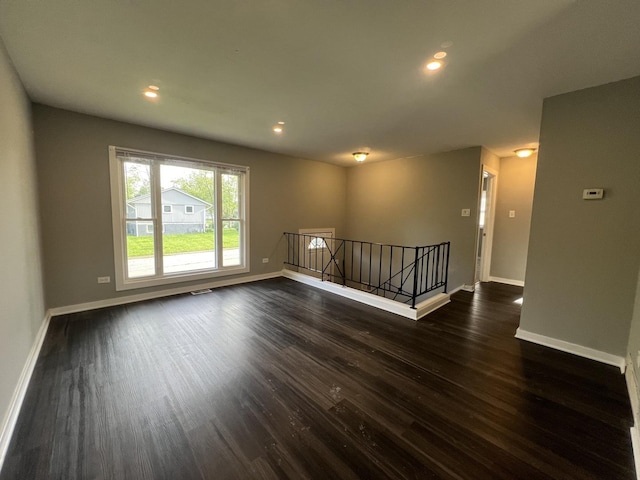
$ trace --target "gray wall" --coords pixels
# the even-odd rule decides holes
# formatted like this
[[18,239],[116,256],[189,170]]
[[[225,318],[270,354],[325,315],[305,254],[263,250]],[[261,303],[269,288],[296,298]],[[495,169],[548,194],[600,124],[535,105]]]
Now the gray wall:
[[[520,327],[524,330],[566,341],[616,355],[625,356],[634,303],[640,258],[640,130],[640,76],[632,79],[549,98],[544,101],[538,162],[523,308]],[[606,190],[605,200],[587,201],[581,199],[583,188],[601,187]]]
[[38,213],[36,195],[37,190],[31,130],[30,104],[0,40],[0,151],[0,167],[2,182],[0,190],[0,203],[3,212],[0,224],[0,341],[0,419],[4,425],[10,401],[40,326],[45,316],[41,278],[39,235],[37,219]]
[[[113,284],[97,284],[96,276],[114,276],[114,267],[109,178],[108,146],[112,145],[247,166],[251,167],[250,190],[250,276],[282,270],[283,256],[282,232],[311,227],[335,227],[338,235],[343,235],[345,219],[346,172],[344,168],[201,139],[76,113],[35,104],[33,109],[39,182],[47,307],[59,307],[152,291],[163,287],[116,292]],[[262,264],[263,257],[270,257],[270,263]]]
[[501,159],[495,154],[489,150],[483,147],[481,150],[481,161],[482,165],[487,166],[499,172],[501,163],[500,164]]
[[[426,155],[414,158],[359,165],[348,168],[347,181],[347,236],[353,239],[412,246],[451,241],[450,288],[455,288],[464,284],[473,285],[478,195],[479,189],[481,147],[475,147],[434,155]],[[461,217],[462,208],[472,209],[470,217]]]
[[[502,158],[500,164],[494,226],[493,246],[491,261],[490,275],[511,280],[524,281],[529,240],[537,159],[537,154],[527,158],[512,157]],[[516,216],[510,219],[508,214],[510,210],[515,210]]]

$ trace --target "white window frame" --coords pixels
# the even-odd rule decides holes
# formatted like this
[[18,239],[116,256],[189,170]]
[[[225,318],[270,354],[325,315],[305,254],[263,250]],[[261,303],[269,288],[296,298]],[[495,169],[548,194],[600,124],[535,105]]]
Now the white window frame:
[[[163,204],[162,207],[162,213],[165,214],[172,214],[173,212],[173,206],[168,204]],[[168,206],[168,211],[167,209]]]
[[[185,205],[184,208],[184,213],[189,215],[194,214],[195,214],[195,206],[193,205]],[[188,211],[188,209],[191,209],[191,211]]]
[[321,249],[326,249],[327,245],[324,238],[322,237],[314,237],[316,238],[312,238],[308,245],[308,250]]
[[[249,231],[250,220],[249,185],[249,167],[222,163],[113,146],[109,146],[109,158],[112,212],[112,222],[114,247],[115,283],[117,291],[186,282],[250,272]],[[151,276],[129,278],[127,274],[128,267],[126,245],[126,223],[136,219],[126,217],[125,181],[122,157],[128,155],[150,159],[152,172],[151,198],[155,205],[151,211],[163,211],[161,200],[161,188],[158,178],[161,164],[182,164],[196,168],[209,169],[215,172],[217,199],[214,206],[220,213],[215,215],[216,247],[217,267],[212,269],[167,274],[162,272],[162,233],[154,233],[154,245],[156,264],[156,274]],[[221,178],[223,173],[232,174],[240,174],[239,190],[240,218],[232,220],[238,221],[241,229],[239,250],[240,258],[240,265],[223,267],[223,252],[222,243],[223,221],[230,220],[222,217]],[[162,224],[162,214],[153,217],[153,222]]]

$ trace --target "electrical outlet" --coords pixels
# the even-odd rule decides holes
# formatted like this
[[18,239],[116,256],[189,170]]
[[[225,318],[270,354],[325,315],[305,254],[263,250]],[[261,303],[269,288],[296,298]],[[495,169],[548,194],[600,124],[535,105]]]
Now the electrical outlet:
[[104,276],[102,277],[97,277],[97,283],[101,284],[105,284],[110,283],[110,276]]
[[269,258],[265,258],[267,257],[263,258],[262,259],[262,263],[264,264],[269,263]]
[[509,218],[515,218],[516,214],[515,210],[509,210],[509,215],[508,213]]
[[469,217],[470,215],[470,209],[462,209],[461,214],[461,216],[465,217]]

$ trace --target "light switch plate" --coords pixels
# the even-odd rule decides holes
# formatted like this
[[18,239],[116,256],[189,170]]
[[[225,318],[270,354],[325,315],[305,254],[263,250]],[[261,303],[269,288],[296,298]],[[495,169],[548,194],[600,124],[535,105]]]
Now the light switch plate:
[[461,216],[465,217],[469,217],[470,215],[470,209],[462,209],[461,214]]
[[515,216],[515,210],[509,210],[509,218],[515,218],[516,214]]

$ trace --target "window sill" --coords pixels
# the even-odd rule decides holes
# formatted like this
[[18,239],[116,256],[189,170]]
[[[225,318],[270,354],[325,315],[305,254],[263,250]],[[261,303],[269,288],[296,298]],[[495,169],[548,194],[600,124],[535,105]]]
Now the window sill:
[[196,273],[192,272],[187,272],[180,274],[166,275],[160,278],[150,278],[130,279],[125,281],[116,277],[116,291],[123,291],[151,287],[165,285],[175,284],[183,282],[203,280],[228,276],[250,272],[249,265],[241,266],[228,267],[216,270],[209,270]]

